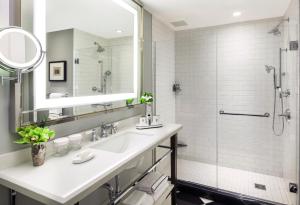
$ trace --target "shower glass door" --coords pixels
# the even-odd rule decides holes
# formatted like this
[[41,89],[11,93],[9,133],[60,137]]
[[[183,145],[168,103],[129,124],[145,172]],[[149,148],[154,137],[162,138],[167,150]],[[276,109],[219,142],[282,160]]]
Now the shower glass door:
[[[279,115],[284,113],[287,108],[291,109],[289,102],[296,103],[295,92],[291,96],[279,98],[281,92],[298,86],[289,82],[292,76],[298,76],[296,72],[297,64],[288,66],[288,61],[299,52],[289,50],[289,40],[283,40],[290,37],[290,22],[284,22],[279,29],[281,34],[269,33],[282,19],[272,19],[224,26],[217,29],[217,152],[217,160],[218,164],[217,175],[217,186],[220,190],[258,199],[265,201],[275,202],[283,204],[295,204],[296,194],[289,192],[289,183],[297,183],[296,174],[296,109],[296,105],[293,109],[294,118],[289,121]],[[283,84],[279,87],[280,76]],[[282,70],[280,75],[280,63]],[[294,78],[294,83],[298,82]]]
[[178,179],[211,187],[217,187],[217,131],[216,126],[217,120],[216,116],[217,110],[217,71],[216,52],[217,44],[216,33],[214,29],[195,29],[176,32],[175,53],[175,57],[176,61],[175,65],[176,69],[175,79],[181,86],[182,90],[175,94],[176,104],[176,122],[183,125],[183,129],[179,134],[179,144],[181,145],[178,149]]
[[[296,205],[297,194],[292,192],[298,182],[298,132],[299,64],[299,52],[295,45],[299,38],[299,23],[298,12],[287,11],[292,15],[284,17],[205,28],[177,31],[175,37],[175,81],[181,88],[175,95],[176,107],[175,105],[176,123],[183,124],[183,130],[179,133],[178,164],[178,179],[202,186],[208,186],[223,192],[235,195],[240,198],[248,198],[291,205]],[[165,68],[169,51],[165,47],[169,46],[164,42],[156,42],[156,66],[160,73],[155,73],[161,81],[157,81],[157,90],[158,106],[165,105],[157,110],[164,116],[168,106],[165,102],[173,96],[166,98],[161,97],[159,92],[164,86],[163,81],[168,72]],[[284,117],[288,114],[287,110],[291,112],[291,120]],[[293,5],[290,9],[299,8]],[[167,93],[168,89],[161,92]]]

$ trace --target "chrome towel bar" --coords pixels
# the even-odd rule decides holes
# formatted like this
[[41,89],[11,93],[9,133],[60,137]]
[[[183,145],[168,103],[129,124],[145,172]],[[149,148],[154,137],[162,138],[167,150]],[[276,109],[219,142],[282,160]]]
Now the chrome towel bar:
[[266,118],[270,117],[270,114],[267,112],[262,115],[256,114],[250,114],[236,113],[229,113],[225,112],[222,110],[220,110],[219,113],[221,115],[231,115],[244,116],[259,117],[266,117]]

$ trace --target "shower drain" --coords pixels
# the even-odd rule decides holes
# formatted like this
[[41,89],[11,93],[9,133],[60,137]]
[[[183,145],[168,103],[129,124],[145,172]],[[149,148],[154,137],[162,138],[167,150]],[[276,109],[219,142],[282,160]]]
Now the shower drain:
[[262,184],[254,183],[256,184],[254,184],[256,189],[265,190],[266,190],[266,185]]

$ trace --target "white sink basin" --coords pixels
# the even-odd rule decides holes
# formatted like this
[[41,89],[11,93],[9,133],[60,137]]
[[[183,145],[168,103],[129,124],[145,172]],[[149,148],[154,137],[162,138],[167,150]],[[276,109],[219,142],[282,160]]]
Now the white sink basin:
[[147,134],[148,135],[132,132],[126,132],[122,134],[118,134],[117,136],[113,136],[109,137],[110,138],[105,141],[97,144],[90,147],[92,148],[107,151],[115,153],[123,153],[132,148],[136,147],[137,144],[140,144],[140,142],[144,141],[145,137],[151,137],[151,135]]

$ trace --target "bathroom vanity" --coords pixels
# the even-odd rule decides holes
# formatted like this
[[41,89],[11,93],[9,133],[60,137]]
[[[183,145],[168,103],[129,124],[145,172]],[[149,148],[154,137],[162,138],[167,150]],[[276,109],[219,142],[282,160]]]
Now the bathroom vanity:
[[[151,49],[143,48],[143,44],[151,43],[151,39],[143,34],[151,31],[150,24],[144,23],[144,18],[150,18],[149,14],[145,13],[141,5],[134,1],[128,0],[106,0],[85,2],[38,0],[36,1],[22,1],[21,9],[23,14],[18,16],[18,26],[33,36],[39,49],[31,48],[21,40],[20,45],[24,45],[23,52],[18,56],[30,61],[30,51],[37,50],[38,61],[35,65],[30,67],[31,74],[19,72],[17,78],[13,76],[18,67],[11,71],[12,77],[0,79],[15,81],[11,84],[10,123],[11,133],[15,133],[16,128],[31,124],[51,126],[57,133],[57,138],[95,127],[104,122],[111,121],[110,115],[115,115],[119,120],[134,116],[144,115],[144,108],[139,103],[139,98],[143,92],[152,92],[153,85],[142,80],[152,74],[151,65],[142,67],[142,63],[146,58],[151,59]],[[80,151],[74,151],[62,157],[49,156],[43,166],[33,167],[30,158],[30,149],[25,149],[0,156],[0,184],[10,189],[10,204],[15,205],[18,194],[26,196],[44,204],[78,204],[123,171],[134,162],[138,161],[144,153],[153,151],[152,165],[126,187],[122,187],[112,204],[119,204],[125,198],[133,192],[136,184],[157,167],[159,163],[171,155],[171,182],[174,186],[176,179],[176,158],[177,132],[181,129],[181,125],[167,124],[161,128],[145,130],[138,130],[134,127],[129,127],[116,134],[95,142],[90,142],[84,145]],[[88,149],[95,155],[93,159],[81,164],[72,164],[75,154]],[[157,147],[167,152],[159,159],[155,159]],[[171,185],[163,197],[169,196],[170,191],[175,194]],[[160,145],[169,138],[170,146]],[[65,8],[68,8],[69,18],[66,17]],[[172,193],[172,204],[175,204],[175,198]],[[7,47],[15,45],[12,40]],[[13,53],[9,53],[9,57],[14,57]]]
[[[120,193],[115,199],[113,204],[117,204],[134,190],[136,183],[144,177],[149,172],[155,169],[159,162],[167,157],[171,153],[171,173],[170,180],[173,185],[176,179],[176,156],[177,132],[181,129],[181,125],[173,124],[168,124],[161,128],[145,130],[138,130],[134,127],[129,127],[114,135],[96,142],[91,142],[85,145],[81,150],[90,150],[94,152],[95,158],[83,164],[72,164],[72,159],[75,153],[69,154],[63,157],[49,157],[44,165],[40,167],[33,167],[30,161],[9,167],[3,168],[0,172],[0,184],[12,189],[12,193],[15,191],[34,199],[45,204],[79,204],[81,200],[96,190],[112,178],[117,175],[129,164],[140,157],[144,152],[154,149],[159,146],[164,149],[170,149],[162,158],[157,160],[134,182]],[[169,146],[161,146],[160,144],[169,138],[171,142]],[[12,195],[11,200],[11,205],[14,205],[14,196]],[[175,204],[175,198],[172,193],[172,204]],[[171,185],[169,192],[174,189]]]

